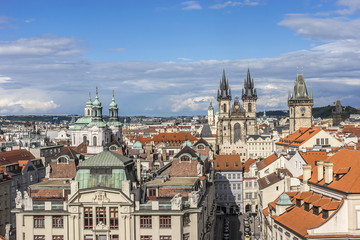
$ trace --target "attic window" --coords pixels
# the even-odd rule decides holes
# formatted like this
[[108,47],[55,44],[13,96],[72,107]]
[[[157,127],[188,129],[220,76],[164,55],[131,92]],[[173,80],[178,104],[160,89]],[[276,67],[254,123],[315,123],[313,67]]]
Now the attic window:
[[219,167],[220,167],[219,163],[217,163],[216,166]]
[[181,161],[190,161],[190,160],[189,156],[185,156],[187,155],[181,157]]
[[313,212],[315,215],[319,215],[320,211],[319,213],[319,207],[313,206]]
[[300,199],[296,199],[296,205],[297,207],[301,207],[301,200]]
[[228,168],[229,166],[228,162],[227,164],[226,162],[225,167]]
[[309,203],[305,203],[304,205],[304,209],[307,211],[310,211],[310,204]]
[[203,145],[199,145],[198,148],[199,149],[204,149],[204,146]]
[[238,163],[235,163],[235,167],[238,167]]
[[322,213],[322,218],[327,219],[329,215],[328,210],[323,210]]

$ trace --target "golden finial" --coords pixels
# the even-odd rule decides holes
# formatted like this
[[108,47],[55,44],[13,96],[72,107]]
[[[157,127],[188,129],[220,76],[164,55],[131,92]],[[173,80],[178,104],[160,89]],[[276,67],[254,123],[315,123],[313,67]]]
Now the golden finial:
[[98,87],[96,85],[96,97],[98,94]]

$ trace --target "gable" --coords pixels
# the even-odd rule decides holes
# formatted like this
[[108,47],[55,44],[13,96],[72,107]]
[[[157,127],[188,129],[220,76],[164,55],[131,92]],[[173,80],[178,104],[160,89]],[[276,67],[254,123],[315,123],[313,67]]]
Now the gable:
[[133,204],[132,200],[127,197],[124,193],[119,190],[111,189],[97,188],[99,189],[90,189],[80,190],[72,196],[69,200],[69,205],[75,204],[78,205],[78,203],[91,203],[95,204],[110,203],[114,203],[127,205],[131,205]]

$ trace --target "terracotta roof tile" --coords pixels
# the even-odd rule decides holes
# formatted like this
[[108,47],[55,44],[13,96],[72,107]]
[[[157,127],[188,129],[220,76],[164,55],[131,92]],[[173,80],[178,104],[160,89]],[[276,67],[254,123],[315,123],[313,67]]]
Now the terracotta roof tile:
[[266,167],[278,159],[278,155],[277,157],[276,153],[273,153],[273,154],[266,158],[258,162],[257,163],[258,170],[260,170]]
[[240,156],[239,154],[232,154],[230,155],[215,155],[214,158],[214,166],[215,170],[222,171],[242,171],[242,167],[241,163]]
[[20,149],[18,150],[14,150],[10,151],[0,152],[0,165],[4,165],[17,163],[20,160],[30,160],[35,159],[35,156],[31,153],[28,151],[24,149]]
[[312,165],[310,166],[315,167],[315,162],[319,160],[327,160],[328,158],[326,152],[322,151],[309,151],[305,152],[300,152],[301,157],[305,160],[306,163]]
[[280,139],[280,141],[275,144],[281,145],[290,146],[299,146],[306,142],[307,141],[321,131],[320,129],[306,128],[301,128],[294,132],[294,133],[289,135],[284,138]]
[[243,165],[244,172],[249,172],[250,169],[249,169],[251,165],[255,163],[256,161],[256,160],[249,158]]

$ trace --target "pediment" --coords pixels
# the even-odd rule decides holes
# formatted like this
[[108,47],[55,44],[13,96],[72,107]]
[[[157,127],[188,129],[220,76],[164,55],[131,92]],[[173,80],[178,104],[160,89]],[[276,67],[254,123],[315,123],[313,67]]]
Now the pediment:
[[69,205],[73,204],[77,205],[80,203],[92,203],[96,205],[100,205],[112,203],[130,205],[128,204],[133,204],[133,201],[126,196],[121,190],[113,189],[95,188],[97,189],[83,189],[79,191],[69,199]]

